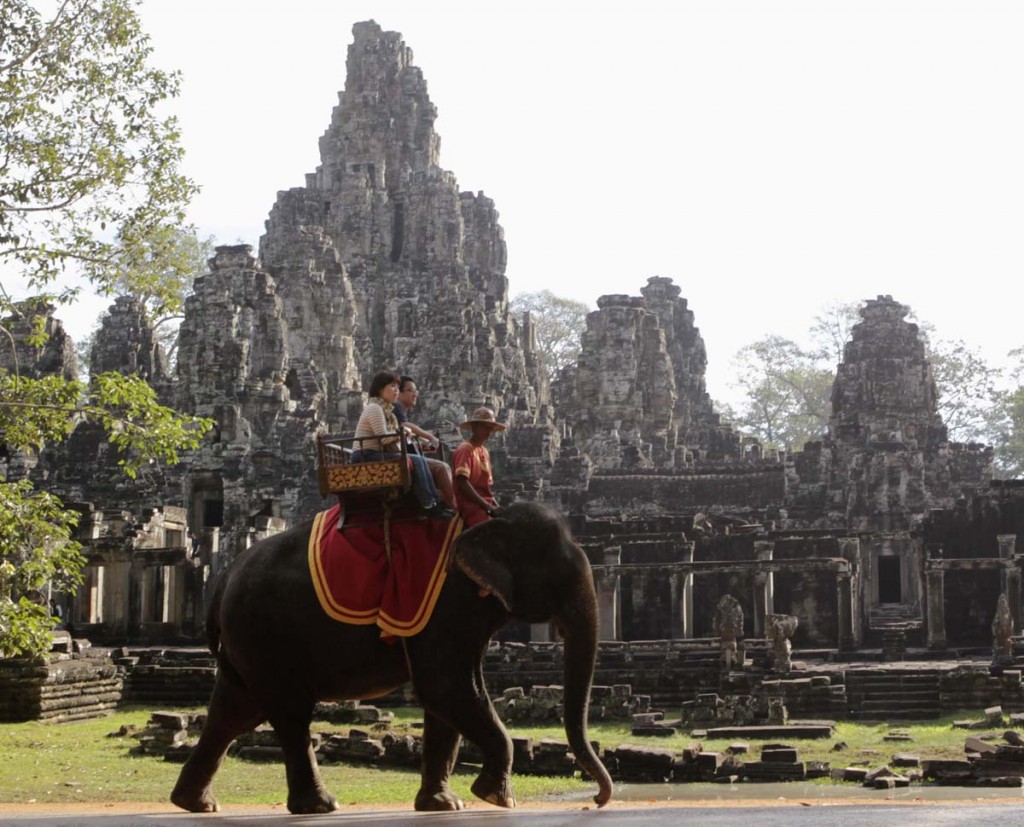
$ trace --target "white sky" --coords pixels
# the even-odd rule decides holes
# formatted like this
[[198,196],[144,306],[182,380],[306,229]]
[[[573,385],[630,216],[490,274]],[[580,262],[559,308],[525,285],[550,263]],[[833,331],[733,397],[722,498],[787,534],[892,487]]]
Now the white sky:
[[345,60],[353,23],[369,18],[404,35],[439,110],[441,165],[455,173],[462,190],[483,191],[495,200],[508,243],[511,293],[549,289],[592,305],[602,293],[637,294],[650,275],[670,276],[682,288],[708,348],[708,386],[714,398],[729,399],[730,359],[738,348],[772,331],[801,340],[816,312],[829,301],[856,301],[885,293],[908,305],[944,338],[963,338],[996,362],[1024,342],[1024,3],[885,0],[881,2],[756,2],[534,1],[377,0],[143,0],[142,17],[156,48],[156,64],[184,72],[183,92],[176,104],[187,152],[186,172],[204,187],[190,211],[193,222],[221,243],[257,242],[277,191],[300,185],[319,162],[318,144],[345,80]]

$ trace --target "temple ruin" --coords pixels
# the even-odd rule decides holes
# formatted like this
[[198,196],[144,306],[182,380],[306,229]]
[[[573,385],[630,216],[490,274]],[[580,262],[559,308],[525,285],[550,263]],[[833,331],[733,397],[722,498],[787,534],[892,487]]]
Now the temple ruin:
[[[171,468],[150,468],[132,483],[120,476],[113,451],[94,426],[81,425],[65,444],[0,460],[0,473],[8,480],[27,476],[83,512],[80,534],[88,556],[87,585],[68,601],[74,634],[112,645],[201,642],[203,593],[211,577],[252,543],[322,509],[314,472],[316,434],[354,429],[369,376],[386,364],[416,377],[422,391],[415,419],[453,445],[460,441],[455,425],[479,405],[491,405],[510,428],[491,442],[499,498],[545,501],[566,515],[593,565],[602,604],[602,668],[618,669],[652,640],[681,665],[704,663],[714,684],[722,662],[715,613],[724,600],[731,608],[729,667],[754,659],[771,668],[770,647],[785,627],[794,658],[903,660],[917,650],[933,657],[990,648],[1001,597],[1002,662],[1021,627],[1021,556],[1024,533],[1024,481],[993,482],[990,448],[951,443],[937,411],[936,389],[920,335],[905,306],[886,295],[866,301],[837,371],[827,437],[791,455],[767,449],[720,418],[704,386],[708,358],[693,309],[671,278],[650,276],[635,295],[604,295],[588,318],[578,361],[549,384],[535,348],[533,323],[509,312],[505,243],[496,205],[482,193],[460,192],[455,175],[440,166],[440,143],[425,80],[400,35],[370,21],[354,25],[345,85],[320,144],[320,164],[299,187],[277,193],[259,246],[220,246],[186,303],[174,376],[137,301],[123,296],[110,308],[93,346],[91,369],[140,374],[180,411],[213,418],[217,425],[202,447]],[[19,369],[39,373],[73,371],[69,340],[51,308],[40,307],[51,339],[43,350],[29,348],[19,329]],[[549,645],[546,628],[512,628],[504,636],[512,643]],[[187,531],[199,535],[199,555],[189,553]]]

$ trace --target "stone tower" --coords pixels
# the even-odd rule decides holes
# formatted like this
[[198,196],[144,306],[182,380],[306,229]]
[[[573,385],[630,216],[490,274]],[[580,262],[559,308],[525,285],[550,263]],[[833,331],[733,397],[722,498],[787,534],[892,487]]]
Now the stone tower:
[[936,384],[917,325],[906,320],[909,309],[886,295],[866,301],[860,312],[862,320],[854,326],[833,386],[829,436],[822,442],[809,443],[795,457],[795,470],[800,482],[790,487],[789,515],[801,524],[861,531],[909,531],[933,508],[950,508],[957,498],[979,492],[991,477],[992,450],[983,446],[951,443],[938,411]]
[[977,485],[988,478],[983,469],[960,468],[969,452],[965,446],[951,446],[937,407],[936,385],[917,326],[905,320],[910,309],[885,295],[866,302],[860,312],[862,320],[854,326],[834,383],[829,431],[832,444],[833,491],[842,496],[847,527],[862,530],[907,530],[914,519],[932,508],[948,506],[965,485]]
[[[401,36],[370,21],[356,24],[348,52],[346,85],[320,144],[321,163],[301,187],[278,193],[256,258],[247,245],[218,248],[209,273],[197,279],[182,324],[177,395],[180,409],[216,419],[217,427],[204,448],[193,455],[185,480],[184,499],[196,528],[219,530],[220,548],[230,556],[246,546],[267,520],[295,521],[321,505],[316,489],[314,447],[317,432],[352,431],[364,401],[362,390],[376,371],[388,367],[415,376],[422,390],[415,421],[456,440],[455,424],[479,404],[493,405],[501,418],[523,430],[546,429],[546,389],[533,352],[530,328],[509,315],[503,234],[493,202],[481,194],[460,192],[454,175],[439,166],[439,139],[433,127],[436,114],[423,78]],[[539,462],[549,448],[542,432],[535,441]]]
[[722,426],[706,391],[705,378],[707,360],[704,342],[678,286],[666,277],[651,277],[639,296],[607,295],[598,298],[598,310],[589,314],[576,369],[568,371],[556,387],[560,413],[571,425],[576,446],[590,456],[598,469],[645,468],[681,469],[703,460],[725,461],[741,458],[742,446],[739,437],[727,426]]
[[[508,311],[505,242],[493,202],[482,194],[460,192],[454,175],[439,166],[440,140],[433,127],[437,112],[428,95],[426,83],[400,36],[369,21],[353,26],[354,41],[348,51],[346,85],[320,144],[321,164],[302,187],[279,193],[259,248],[263,268],[274,278],[287,308],[303,305],[302,311],[287,310],[292,331],[296,315],[301,315],[302,333],[291,332],[291,358],[305,361],[337,387],[360,388],[375,371],[388,365],[415,376],[421,388],[420,420],[452,419],[485,400],[520,423],[535,421],[544,390],[527,366],[529,339]],[[311,326],[321,334],[297,342]],[[344,320],[318,317],[340,313]]]

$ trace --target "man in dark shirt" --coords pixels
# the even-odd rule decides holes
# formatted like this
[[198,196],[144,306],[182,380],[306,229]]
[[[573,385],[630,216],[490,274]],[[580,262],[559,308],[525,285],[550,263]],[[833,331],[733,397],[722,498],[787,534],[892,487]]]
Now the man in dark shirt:
[[[433,449],[439,448],[440,441],[437,437],[415,424],[409,421],[409,415],[414,407],[418,398],[418,389],[413,377],[401,375],[399,395],[393,406],[393,410],[400,427],[404,427],[424,441]],[[446,503],[454,509],[455,501],[451,469],[446,463],[436,459],[425,457],[439,493]],[[419,447],[411,442],[410,450],[420,454]]]

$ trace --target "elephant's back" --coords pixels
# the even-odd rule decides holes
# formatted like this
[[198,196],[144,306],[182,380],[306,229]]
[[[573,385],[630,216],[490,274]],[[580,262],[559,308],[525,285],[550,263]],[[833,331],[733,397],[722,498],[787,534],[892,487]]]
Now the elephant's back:
[[316,602],[308,561],[308,541],[313,521],[309,521],[260,541],[244,551],[232,562],[226,574],[228,578],[221,602],[219,614],[222,637],[232,638],[241,633],[256,630],[264,633],[309,611],[310,604]]

